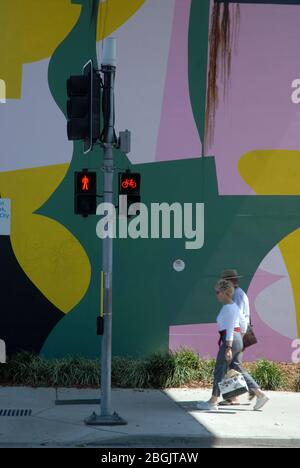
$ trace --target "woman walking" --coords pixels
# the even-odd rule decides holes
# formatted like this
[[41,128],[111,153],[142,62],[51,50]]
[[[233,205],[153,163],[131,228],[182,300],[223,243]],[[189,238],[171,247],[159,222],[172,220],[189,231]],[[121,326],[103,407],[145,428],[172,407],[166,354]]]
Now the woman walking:
[[217,321],[219,327],[220,339],[219,343],[220,347],[216,363],[214,374],[214,380],[212,396],[208,402],[198,402],[197,409],[205,411],[214,411],[218,410],[218,399],[220,395],[219,384],[223,379],[229,369],[233,369],[243,374],[249,389],[255,393],[257,399],[254,410],[259,410],[270,400],[261,390],[259,386],[249,374],[242,369],[241,359],[243,348],[243,343],[242,336],[246,333],[247,325],[238,307],[232,300],[234,289],[231,282],[223,279],[216,284],[215,291],[218,299],[223,305],[218,316]]

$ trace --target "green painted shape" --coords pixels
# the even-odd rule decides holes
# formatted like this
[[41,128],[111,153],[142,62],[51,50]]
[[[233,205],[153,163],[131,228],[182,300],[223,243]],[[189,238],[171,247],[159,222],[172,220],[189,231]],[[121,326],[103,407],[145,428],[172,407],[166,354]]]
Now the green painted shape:
[[[93,59],[95,66],[97,66],[96,49],[96,16],[93,7],[93,2],[89,0],[72,1],[72,3],[81,3],[82,7],[80,16],[72,31],[58,47],[50,60],[48,74],[49,88],[56,103],[66,116],[67,91],[66,86],[67,79],[72,75],[81,74],[83,66],[89,59]],[[84,168],[101,167],[102,159],[102,152],[98,146],[87,156],[82,154],[82,142],[75,142],[71,163],[68,171],[63,181],[49,199],[37,212],[43,215],[56,220],[66,227],[79,241],[85,249],[92,263],[92,268],[95,268],[95,262],[98,266],[100,248],[90,234],[92,223],[90,218],[84,220],[79,216],[74,215],[74,172]],[[98,178],[98,187],[100,192],[101,179]]]
[[202,144],[204,143],[205,125],[206,95],[207,85],[208,46],[209,24],[209,0],[192,0],[190,16],[189,33],[189,50],[188,54],[189,60],[189,86],[192,109]]
[[[82,3],[81,13],[77,22],[70,33],[58,47],[52,56],[49,64],[48,75],[49,88],[54,99],[58,106],[66,116],[66,108],[67,98],[66,83],[70,75],[82,74],[82,69],[86,62],[91,59],[97,64],[96,49],[96,24],[97,26],[96,15],[92,17],[93,11],[91,0],[83,0],[79,3]],[[75,146],[74,156],[78,154]]]
[[[114,245],[113,315],[113,355],[141,356],[156,350],[168,348],[169,326],[173,325],[214,322],[218,308],[215,297],[213,287],[221,270],[227,267],[234,267],[243,273],[242,287],[247,288],[260,262],[278,242],[299,226],[300,197],[219,196],[218,192],[214,158],[210,157],[131,166],[126,158],[115,151],[115,167],[129,167],[142,173],[142,201],[149,206],[151,202],[205,202],[205,246],[199,250],[186,250],[184,239],[161,239],[115,240]],[[97,217],[81,218],[73,214],[73,172],[83,167],[101,168],[102,151],[96,150],[87,158],[82,156],[80,146],[76,143],[71,167],[64,181],[40,212],[61,222],[77,237],[86,250],[92,265],[92,277],[90,287],[85,297],[68,315],[59,322],[45,343],[42,353],[47,356],[82,355],[95,356],[100,353],[100,338],[96,336],[96,317],[99,312],[99,275],[101,267],[101,242],[96,236]],[[192,4],[189,43],[189,69],[190,91],[194,114],[202,141],[204,133],[208,22],[208,1],[193,0]],[[81,43],[88,26],[90,10],[85,10],[71,34],[54,54],[49,67],[49,82],[56,101],[64,112],[66,102],[65,81],[70,74],[80,72],[82,66],[89,57]],[[183,273],[176,273],[171,266],[176,258],[181,258],[187,263]],[[93,40],[87,44],[94,50]],[[102,181],[98,179],[98,188],[102,187]],[[205,25],[199,29],[199,21]]]
[[[153,202],[200,202],[200,180],[206,181],[203,188],[205,208],[205,244],[201,250],[185,250],[185,239],[118,239],[114,241],[113,318],[113,355],[123,355],[142,356],[154,351],[168,349],[169,331],[170,325],[214,323],[218,308],[213,288],[221,270],[227,267],[234,267],[243,273],[242,287],[247,288],[261,261],[280,240],[300,226],[300,197],[246,196],[220,196],[218,192],[214,158],[208,157],[203,160],[196,159],[136,165],[132,168],[142,173],[142,201],[148,206]],[[99,339],[94,335],[96,311],[89,311],[78,307],[57,325],[44,346],[43,353],[49,356],[61,356],[67,354],[97,355],[100,351]],[[171,266],[176,258],[182,258],[187,265],[183,273],[176,273]],[[116,166],[122,162],[122,157],[116,153]],[[205,170],[205,177],[200,173]]]
[[[52,217],[65,226],[80,242],[84,248],[90,260],[92,269],[91,280],[88,291],[79,304],[68,313],[55,327],[44,344],[41,354],[47,357],[61,357],[69,354],[72,355],[97,357],[99,354],[101,338],[96,335],[96,320],[100,310],[100,273],[102,265],[102,242],[96,235],[96,225],[99,219],[96,215],[85,218],[74,214],[74,171],[87,166],[82,165],[83,158],[72,160],[72,165],[63,182],[43,208],[43,212],[52,213]],[[90,169],[97,169],[97,193],[101,195],[103,187],[103,174],[101,170],[103,160],[102,153],[94,165],[90,165]],[[124,170],[132,167],[125,155],[120,156],[120,152],[116,151],[114,155],[117,167]]]
[[[82,154],[82,142],[74,142],[72,160],[68,171],[63,181],[49,199],[37,212],[42,215],[56,220],[68,229],[78,240],[85,250],[90,260],[92,273],[89,288],[83,300],[76,307],[83,315],[88,314],[90,310],[94,310],[99,302],[99,265],[101,265],[101,244],[94,234],[95,217],[83,218],[74,214],[74,172],[86,168],[101,168],[103,152],[98,145],[88,156]],[[96,27],[97,11],[94,0],[81,0],[71,2],[82,4],[81,13],[77,22],[71,32],[57,48],[52,57],[49,64],[48,75],[49,87],[54,100],[65,116],[67,99],[66,82],[70,75],[81,74],[83,66],[89,59],[93,59],[95,66],[97,66],[96,49]],[[64,335],[60,339],[72,338],[72,328],[76,322],[76,316],[75,321],[64,325]],[[100,194],[102,183],[102,173],[99,169],[97,183]],[[89,342],[87,338],[86,345],[88,349]],[[49,134],[50,138],[55,138],[55,136]]]
[[[153,165],[134,168],[143,171],[143,199],[148,203],[154,199],[150,181],[155,180],[155,200],[178,201],[183,202],[199,200],[199,180],[202,180],[201,170],[205,169],[205,245],[200,251],[185,251],[183,240],[127,240],[123,247],[119,244],[116,248],[116,262],[114,309],[113,346],[114,354],[143,355],[158,349],[168,349],[169,325],[214,323],[219,306],[216,301],[213,287],[221,271],[227,267],[235,267],[244,274],[242,285],[246,290],[261,261],[278,242],[291,232],[299,227],[300,197],[222,196],[218,196],[214,159],[206,158],[203,166],[200,160],[166,163],[158,168]],[[183,273],[176,273],[172,268],[172,262],[177,258],[182,258],[187,265]],[[162,181],[169,180],[167,187]]]

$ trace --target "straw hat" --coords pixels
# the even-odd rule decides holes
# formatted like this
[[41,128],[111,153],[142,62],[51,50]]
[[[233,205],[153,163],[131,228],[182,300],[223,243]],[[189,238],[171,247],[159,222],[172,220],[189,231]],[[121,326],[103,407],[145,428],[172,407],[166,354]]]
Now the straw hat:
[[221,278],[224,279],[231,279],[242,278],[242,276],[238,274],[237,270],[231,269],[225,269],[221,274]]

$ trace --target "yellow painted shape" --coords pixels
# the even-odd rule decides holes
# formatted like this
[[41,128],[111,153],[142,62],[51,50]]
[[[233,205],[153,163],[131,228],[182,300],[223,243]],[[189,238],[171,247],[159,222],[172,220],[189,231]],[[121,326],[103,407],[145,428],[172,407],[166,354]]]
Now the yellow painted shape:
[[29,63],[49,57],[68,34],[79,17],[81,9],[81,5],[77,5],[71,4],[70,0],[1,0],[0,7],[0,78],[5,80],[7,87],[7,98],[21,98],[22,64]]
[[[299,262],[300,254],[300,229],[298,229],[285,238],[279,243],[279,247],[285,262],[288,271],[291,284],[293,292],[297,317],[298,331],[298,337],[300,337],[300,290],[299,286],[300,270]],[[283,306],[284,304],[284,297],[283,300]],[[282,312],[284,315],[284,310]]]
[[[300,195],[300,151],[284,150],[257,150],[245,154],[240,160],[238,166],[241,176],[256,193],[258,195]],[[300,270],[300,229],[298,229],[285,238],[278,244],[286,265],[289,275],[293,292],[295,304],[298,329],[298,335],[300,338],[300,290],[299,286]]]
[[[24,63],[29,63],[47,58],[52,55],[55,50],[73,28],[80,15],[82,4],[72,4],[70,0],[1,0],[0,5],[0,78],[6,82],[7,90],[7,98],[21,99],[22,67]],[[110,34],[128,20],[141,6],[146,0],[106,0],[100,7],[100,13],[98,23],[98,39]]]
[[24,272],[47,299],[63,312],[67,313],[80,301],[85,294],[89,286],[91,274],[91,268],[89,260],[84,250],[78,241],[64,226],[49,218],[32,213],[37,209],[47,200],[64,178],[69,166],[68,164],[55,166],[0,173],[0,189],[2,198],[10,198],[12,202],[11,231],[11,242],[16,257]]
[[258,150],[247,153],[239,160],[238,167],[241,176],[250,187],[259,195],[300,195],[300,151],[284,150]]
[[98,41],[112,34],[116,30],[138,11],[145,2],[145,0],[107,0],[100,4],[98,19],[97,32],[97,39]]

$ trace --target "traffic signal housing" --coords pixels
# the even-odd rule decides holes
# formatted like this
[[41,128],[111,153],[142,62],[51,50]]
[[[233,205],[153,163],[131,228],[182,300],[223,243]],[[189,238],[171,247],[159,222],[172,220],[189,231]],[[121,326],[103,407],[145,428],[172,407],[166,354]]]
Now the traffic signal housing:
[[83,152],[86,154],[93,149],[93,146],[100,137],[101,131],[100,127],[101,89],[101,79],[99,74],[95,70],[91,60],[84,66],[82,75],[72,76],[67,80],[67,93],[68,97],[67,106],[67,115],[68,119],[67,126],[67,134],[69,140],[82,140],[84,144]]
[[85,169],[79,172],[75,172],[75,199],[74,208],[75,214],[79,214],[85,217],[89,215],[96,214],[97,202],[97,177],[96,172],[91,172]]
[[141,199],[140,195],[141,183],[141,173],[133,173],[129,171],[119,173],[119,195],[127,196],[127,207],[129,208],[131,204],[136,203],[140,203]]

